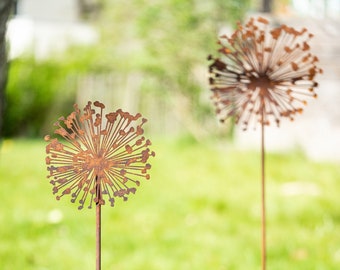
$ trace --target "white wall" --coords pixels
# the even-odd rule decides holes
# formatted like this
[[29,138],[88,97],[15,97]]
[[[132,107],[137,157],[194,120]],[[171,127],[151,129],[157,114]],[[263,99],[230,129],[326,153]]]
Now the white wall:
[[78,9],[77,0],[19,0],[18,5],[18,15],[30,18],[34,20],[58,20],[66,22],[73,21],[78,21]]
[[76,0],[19,0],[18,9],[18,14],[8,22],[7,35],[10,47],[9,56],[12,59],[20,56],[26,53],[33,53],[37,59],[49,58],[52,54],[61,53],[71,44],[94,44],[98,39],[98,34],[92,26],[83,23],[78,20],[78,9]]

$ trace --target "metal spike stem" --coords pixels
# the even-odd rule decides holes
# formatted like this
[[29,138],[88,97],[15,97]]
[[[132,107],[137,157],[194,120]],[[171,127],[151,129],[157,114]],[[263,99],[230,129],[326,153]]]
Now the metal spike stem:
[[101,198],[100,185],[98,179],[98,177],[96,177],[97,186],[96,187],[97,198],[98,200],[96,203],[96,270],[101,270],[101,204],[100,202]]
[[265,132],[264,125],[265,125],[264,120],[264,109],[262,109],[261,138],[261,201],[262,207],[261,211],[262,225],[261,227],[262,231],[261,243],[261,247],[262,257],[261,255],[262,263],[262,270],[266,270],[266,216],[265,185],[265,151],[264,130]]

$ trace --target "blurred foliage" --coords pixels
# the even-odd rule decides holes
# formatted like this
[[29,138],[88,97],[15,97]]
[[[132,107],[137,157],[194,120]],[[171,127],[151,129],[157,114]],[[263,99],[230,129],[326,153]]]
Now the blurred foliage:
[[154,102],[161,104],[165,101],[173,109],[173,117],[179,121],[185,130],[189,132],[198,139],[210,132],[214,118],[212,105],[209,100],[209,89],[207,75],[208,55],[215,52],[217,48],[217,38],[221,29],[225,27],[232,27],[243,18],[250,5],[251,0],[222,0],[204,1],[156,0],[112,1],[106,0],[103,5],[104,7],[101,17],[96,23],[101,32],[101,41],[100,48],[97,52],[96,70],[102,70],[109,69],[127,73],[139,72],[143,74],[142,90],[153,94]]
[[[236,21],[241,20],[250,4],[250,0],[221,0],[207,1],[153,0],[111,1],[101,1],[102,9],[100,15],[92,22],[100,33],[101,39],[95,46],[89,47],[71,48],[62,55],[52,56],[50,60],[38,61],[31,57],[25,57],[13,60],[10,67],[4,125],[4,133],[5,137],[20,135],[36,136],[44,134],[44,125],[49,120],[68,113],[70,105],[74,103],[77,89],[74,79],[80,74],[108,74],[114,72],[125,74],[137,73],[142,76],[141,91],[147,91],[154,95],[154,102],[160,99],[164,100],[170,104],[178,103],[178,99],[186,99],[183,117],[191,119],[182,123],[196,122],[197,127],[205,128],[204,119],[212,115],[212,107],[207,97],[209,94],[207,78],[207,55],[216,51],[216,44],[218,33],[221,27],[227,25],[234,25]],[[67,112],[62,108],[68,108]]]
[[28,59],[17,59],[11,63],[10,68],[9,78],[6,95],[6,101],[4,125],[4,135],[9,136],[27,133],[34,135],[37,133],[41,123],[53,100],[55,91],[55,84],[57,83],[60,72],[56,66],[49,63],[40,64],[35,62],[33,58]]
[[39,61],[32,57],[27,56],[11,61],[10,66],[8,82],[6,90],[4,128],[3,132],[5,137],[18,136],[40,136],[44,134],[44,125],[51,115],[55,113],[68,113],[74,102],[75,92],[75,88],[68,88],[73,85],[69,83],[69,79],[74,72],[81,72],[81,67],[80,62],[85,61],[79,58],[76,62],[69,58],[63,59],[54,59]]
[[104,11],[98,24],[102,32],[103,40],[107,40],[106,47],[104,42],[104,48],[101,59],[107,62],[106,66],[113,64],[115,68],[128,71],[135,70],[143,71],[147,76],[156,78],[158,85],[152,85],[160,92],[167,94],[177,91],[188,96],[196,110],[198,109],[201,91],[207,89],[202,89],[202,79],[199,68],[205,68],[207,55],[215,51],[218,32],[222,26],[231,25],[242,19],[250,4],[250,0],[219,0],[209,1],[191,0],[187,1],[175,0],[137,0],[125,2],[127,1],[106,1]]

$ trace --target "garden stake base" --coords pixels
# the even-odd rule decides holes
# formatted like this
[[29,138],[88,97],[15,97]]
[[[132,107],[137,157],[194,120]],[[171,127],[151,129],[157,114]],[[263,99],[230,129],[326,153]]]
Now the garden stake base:
[[265,176],[265,149],[264,142],[265,144],[264,137],[264,125],[262,122],[261,127],[261,200],[262,208],[261,212],[262,222],[262,234],[261,241],[262,261],[262,270],[266,270],[266,218],[266,203]]
[[100,202],[101,198],[100,185],[98,178],[98,176],[96,176],[96,183],[97,181],[96,192],[98,201],[96,203],[96,270],[101,270],[101,206]]

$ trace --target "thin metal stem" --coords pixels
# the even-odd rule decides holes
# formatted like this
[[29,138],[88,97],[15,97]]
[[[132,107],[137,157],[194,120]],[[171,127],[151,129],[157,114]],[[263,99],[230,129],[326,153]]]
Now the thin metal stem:
[[97,183],[96,190],[98,202],[97,200],[96,205],[96,270],[101,270],[101,202],[100,204],[101,196],[100,185],[97,175],[96,177],[96,185]]
[[262,254],[261,259],[262,257],[262,270],[266,270],[266,217],[266,208],[265,179],[265,151],[264,130],[265,132],[264,125],[264,113],[262,108],[262,113],[261,134],[261,201],[262,207],[261,212],[262,224],[261,229],[262,227],[261,248]]

